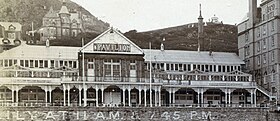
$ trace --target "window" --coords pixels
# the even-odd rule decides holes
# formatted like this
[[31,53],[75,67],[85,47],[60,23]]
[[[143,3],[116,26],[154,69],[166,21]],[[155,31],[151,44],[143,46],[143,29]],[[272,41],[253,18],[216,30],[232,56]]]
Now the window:
[[257,52],[259,52],[261,47],[260,41],[258,41],[257,44]]
[[274,31],[275,29],[274,25],[274,21],[272,19],[271,24],[271,31]]
[[43,60],[39,60],[39,68],[43,68]]
[[38,67],[38,60],[35,60],[35,67]]
[[273,62],[275,60],[275,56],[274,51],[271,52],[272,60]]
[[260,28],[257,28],[257,37],[260,37]]
[[88,64],[88,69],[94,69],[94,65],[93,67],[94,64]]
[[170,65],[168,64],[166,64],[166,70],[170,70],[170,67],[169,69]]
[[174,68],[174,64],[170,64],[171,65],[171,69],[173,72]]
[[51,60],[51,64],[50,67],[53,68],[54,68],[54,60]]
[[9,66],[12,66],[13,62],[14,61],[10,59],[9,62]]
[[272,34],[271,39],[271,46],[273,47],[275,44],[274,36]]
[[24,64],[24,60],[20,60],[20,66],[22,66],[23,68]]
[[185,63],[183,69],[184,67],[184,71],[187,71],[187,65]]
[[267,40],[263,39],[263,49],[266,49],[266,41]]
[[44,67],[47,68],[48,68],[48,61],[46,59],[44,62]]
[[257,64],[260,65],[261,58],[259,57],[261,56],[257,56]]
[[11,39],[15,39],[15,33],[8,33],[8,38]]
[[29,61],[27,60],[25,60],[25,66],[23,67],[29,67]]
[[263,63],[266,63],[266,54],[263,54]]
[[244,47],[245,55],[246,56],[250,55],[250,46],[249,45]]
[[248,33],[245,33],[245,42],[248,42],[249,38],[249,37]]
[[73,68],[77,68],[77,64],[75,60],[73,63]]
[[267,26],[263,25],[263,35],[266,35],[266,27]]
[[30,68],[33,68],[34,66],[34,60],[30,60]]

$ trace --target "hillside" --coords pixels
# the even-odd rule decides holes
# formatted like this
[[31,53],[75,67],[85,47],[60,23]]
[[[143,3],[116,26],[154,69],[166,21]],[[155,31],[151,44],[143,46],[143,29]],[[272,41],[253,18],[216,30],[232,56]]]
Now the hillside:
[[[142,48],[149,48],[149,42],[152,42],[152,48],[155,49],[159,49],[162,41],[163,37],[165,37],[165,43],[164,41],[165,49],[188,50],[196,51],[197,49],[197,40],[198,42],[197,33],[197,27],[190,27],[187,25],[183,25],[181,26],[174,27],[144,32],[138,32],[135,30],[130,31],[125,33],[126,38],[127,37],[134,42],[139,46]],[[204,26],[204,44],[203,50],[207,51],[211,48],[212,51],[219,52],[233,52],[238,53],[238,47],[237,49],[238,44],[237,37],[237,27],[233,25],[215,24],[210,24],[206,26]],[[210,45],[210,41],[211,39],[211,43]]]
[[[30,31],[31,29],[31,23],[34,22],[34,28],[37,29],[41,27],[42,25],[42,19],[44,15],[48,12],[51,6],[52,6],[54,10],[60,10],[62,4],[61,0],[0,0],[0,21],[5,21],[18,22],[22,24],[23,33],[25,33],[25,31]],[[99,20],[95,17],[89,12],[77,4],[69,0],[66,2],[66,6],[71,10],[78,10],[82,12],[82,14],[90,16],[93,19],[92,24],[86,26],[86,30],[87,28],[89,29],[94,28],[94,30],[89,30],[91,31],[95,31],[96,33],[100,33],[102,32],[109,27],[109,24]]]
[[[180,26],[144,32],[137,32],[136,30],[132,30],[128,32],[124,33],[124,35],[136,44],[141,48],[145,49],[149,48],[149,42],[152,42],[152,49],[160,49],[160,45],[164,36],[165,38],[164,46],[165,44],[165,49],[182,50],[186,50],[197,51],[197,40],[198,42],[197,33],[197,27],[189,27],[188,25],[184,25]],[[217,52],[231,52],[238,53],[237,27],[233,25],[215,24],[210,24],[204,27],[204,50],[202,47],[202,51],[207,51],[211,48],[212,51]],[[59,46],[57,45],[74,46],[81,46],[81,38],[86,36],[85,43],[87,43],[99,35],[97,34],[88,33],[85,35],[80,35],[76,38],[69,38],[68,41],[64,40],[52,40],[50,45]],[[209,43],[211,39],[211,44]]]

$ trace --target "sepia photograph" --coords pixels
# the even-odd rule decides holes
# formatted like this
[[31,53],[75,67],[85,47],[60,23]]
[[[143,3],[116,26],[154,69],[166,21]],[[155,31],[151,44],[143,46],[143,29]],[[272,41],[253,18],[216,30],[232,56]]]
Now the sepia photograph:
[[280,121],[280,0],[0,0],[0,121]]

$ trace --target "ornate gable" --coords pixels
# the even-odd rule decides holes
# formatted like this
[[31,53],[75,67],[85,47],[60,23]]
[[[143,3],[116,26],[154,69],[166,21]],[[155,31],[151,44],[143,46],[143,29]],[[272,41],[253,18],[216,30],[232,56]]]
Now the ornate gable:
[[105,53],[122,54],[137,54],[142,55],[144,54],[143,50],[115,29],[111,28],[109,29],[97,37],[80,49],[80,51],[87,53]]

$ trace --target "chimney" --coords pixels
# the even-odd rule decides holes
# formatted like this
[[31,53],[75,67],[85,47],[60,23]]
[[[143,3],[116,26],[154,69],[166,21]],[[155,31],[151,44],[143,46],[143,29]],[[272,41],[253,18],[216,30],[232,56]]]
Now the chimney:
[[249,15],[248,28],[252,28],[255,24],[257,20],[257,0],[249,0]]

